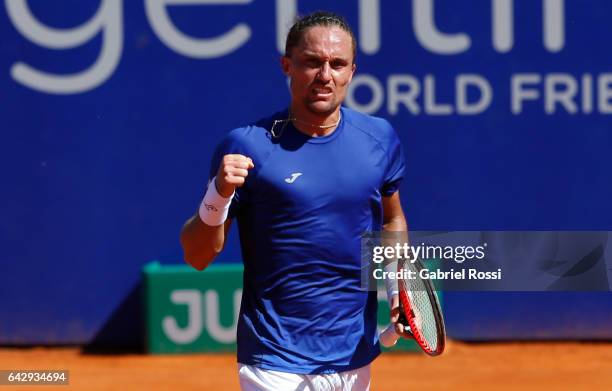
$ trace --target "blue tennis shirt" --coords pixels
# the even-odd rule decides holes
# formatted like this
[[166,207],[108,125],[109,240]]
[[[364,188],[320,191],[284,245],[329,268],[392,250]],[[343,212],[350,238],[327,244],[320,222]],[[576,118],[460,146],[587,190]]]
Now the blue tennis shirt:
[[377,294],[361,288],[361,267],[360,242],[362,232],[382,229],[382,196],[390,196],[398,189],[404,170],[404,158],[396,132],[387,121],[342,107],[340,125],[330,134],[323,137],[310,137],[300,132],[289,122],[278,123],[274,129],[275,136],[270,132],[274,121],[288,118],[286,110],[254,124],[231,131],[218,146],[212,160],[210,178],[216,175],[222,156],[226,154],[242,154],[252,159],[255,166],[249,173],[244,186],[237,189],[230,208],[229,217],[237,219],[244,265],[243,293],[237,333],[238,362],[266,369],[305,374],[338,372],[355,369],[368,364],[380,353],[376,328]]

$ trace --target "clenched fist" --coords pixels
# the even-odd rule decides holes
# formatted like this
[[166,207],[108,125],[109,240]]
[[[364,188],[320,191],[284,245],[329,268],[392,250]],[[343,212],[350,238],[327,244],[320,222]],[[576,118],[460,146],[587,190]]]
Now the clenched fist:
[[234,192],[236,188],[242,186],[245,182],[249,170],[255,167],[254,166],[252,159],[243,155],[237,154],[228,154],[223,156],[216,178],[216,187],[217,191],[222,197],[229,198]]

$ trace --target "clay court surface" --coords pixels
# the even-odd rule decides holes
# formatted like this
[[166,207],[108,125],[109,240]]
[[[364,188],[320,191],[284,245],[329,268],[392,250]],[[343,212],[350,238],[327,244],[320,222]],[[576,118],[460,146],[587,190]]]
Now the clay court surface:
[[[372,390],[554,390],[612,390],[612,343],[497,343],[469,344],[452,342],[442,357],[430,358],[420,354],[383,354],[374,362]],[[68,369],[70,373],[70,385],[50,387],[54,389],[94,390],[220,390],[225,391],[238,390],[235,359],[233,354],[213,355],[170,355],[152,356],[140,354],[82,354],[78,348],[38,348],[0,349],[0,369]],[[40,386],[0,386],[0,389],[40,389]],[[410,377],[410,383],[403,386],[400,379]]]

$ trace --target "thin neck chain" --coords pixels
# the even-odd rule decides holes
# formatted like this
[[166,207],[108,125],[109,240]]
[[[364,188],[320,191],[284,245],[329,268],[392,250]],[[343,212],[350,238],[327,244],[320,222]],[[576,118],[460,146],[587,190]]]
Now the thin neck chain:
[[341,115],[339,112],[339,117],[338,119],[335,123],[326,125],[320,125],[314,124],[298,119],[299,118],[289,116],[289,120],[292,121],[303,124],[308,126],[317,128],[321,129],[325,129],[335,127],[338,125],[341,119]]

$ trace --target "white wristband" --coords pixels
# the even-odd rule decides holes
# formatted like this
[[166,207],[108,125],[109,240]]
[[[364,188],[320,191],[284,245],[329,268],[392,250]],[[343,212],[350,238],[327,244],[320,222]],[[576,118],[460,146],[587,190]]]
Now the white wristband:
[[[387,278],[385,280],[385,284],[388,302],[389,306],[391,307],[391,301],[393,295],[398,295],[399,291],[397,279]],[[389,272],[396,273],[398,266],[398,260],[393,260],[384,265],[384,271]]]
[[218,226],[223,224],[227,218],[229,209],[234,193],[228,198],[221,196],[216,189],[215,181],[216,177],[214,177],[209,183],[206,193],[199,207],[199,217],[206,225],[213,226]]

